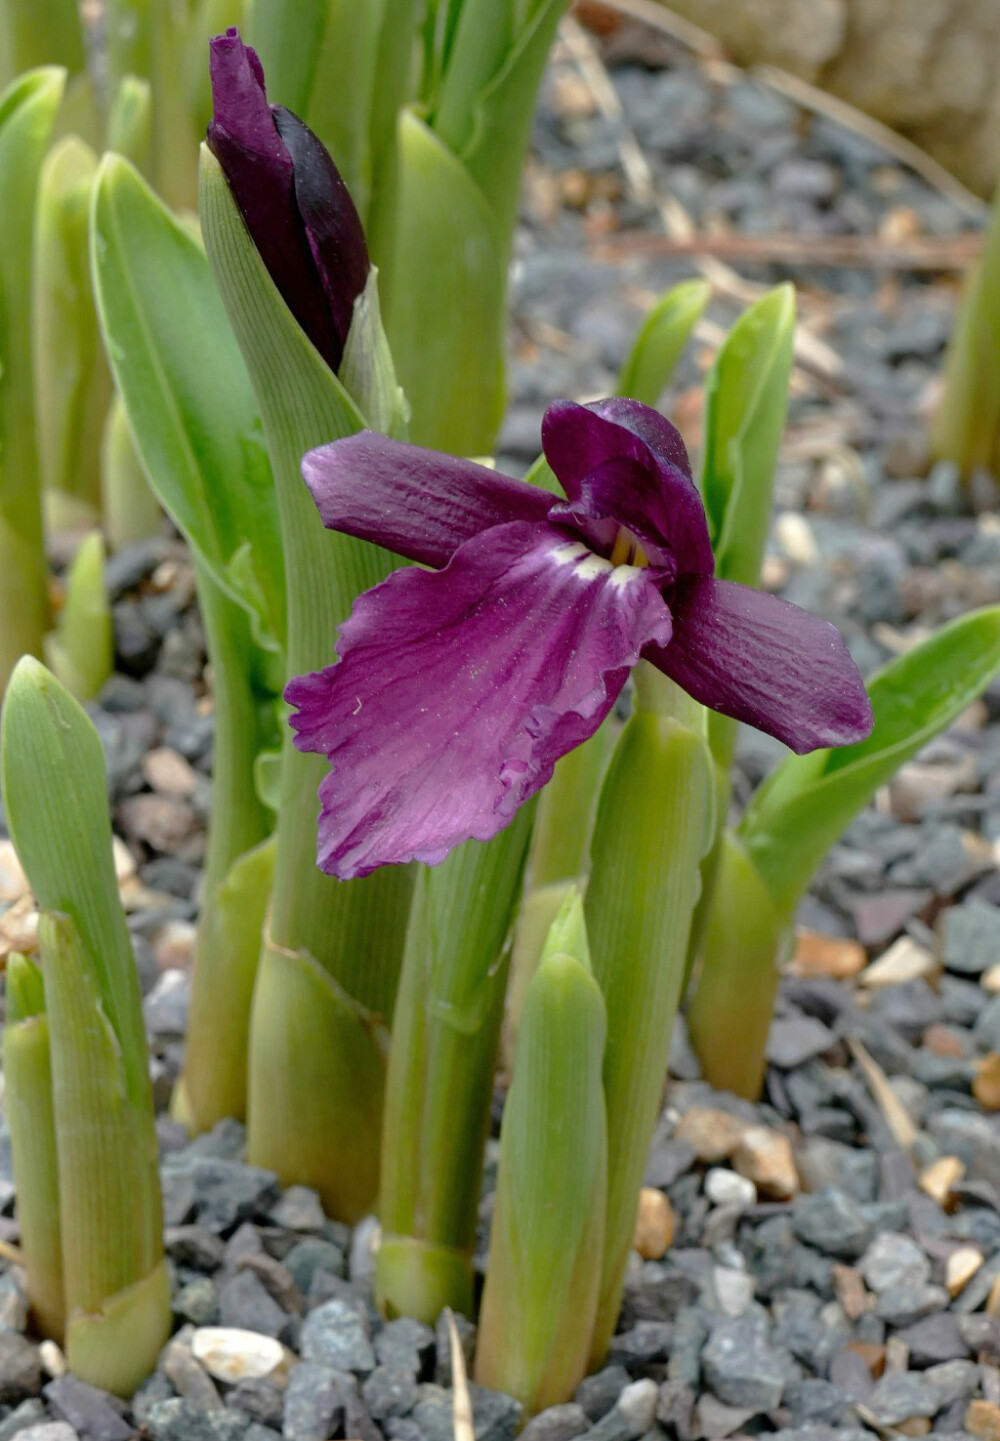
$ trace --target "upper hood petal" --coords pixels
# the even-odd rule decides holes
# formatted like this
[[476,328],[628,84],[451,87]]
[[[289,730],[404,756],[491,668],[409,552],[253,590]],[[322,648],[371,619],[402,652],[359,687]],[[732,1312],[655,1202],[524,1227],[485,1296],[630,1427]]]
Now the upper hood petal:
[[703,502],[693,482],[686,450],[677,430],[655,410],[624,398],[612,398],[584,406],[561,400],[547,407],[542,426],[543,449],[570,502],[558,514],[585,527],[610,519],[632,531],[655,553],[650,556],[662,563],[665,555],[672,557],[676,574],[711,574],[714,564]]

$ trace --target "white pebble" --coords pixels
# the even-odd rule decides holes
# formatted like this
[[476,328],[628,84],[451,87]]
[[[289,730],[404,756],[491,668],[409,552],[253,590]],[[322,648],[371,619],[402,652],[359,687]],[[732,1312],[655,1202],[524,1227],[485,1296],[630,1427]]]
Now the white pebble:
[[704,1188],[706,1196],[716,1205],[736,1205],[747,1207],[754,1205],[757,1200],[756,1186],[752,1180],[726,1168],[718,1167],[709,1169],[705,1177]]

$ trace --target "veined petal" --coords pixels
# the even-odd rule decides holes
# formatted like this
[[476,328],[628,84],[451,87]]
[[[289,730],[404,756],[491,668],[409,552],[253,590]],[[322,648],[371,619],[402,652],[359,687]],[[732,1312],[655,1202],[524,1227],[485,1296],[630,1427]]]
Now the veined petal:
[[367,430],[306,453],[301,470],[326,527],[378,544],[397,555],[437,568],[445,566],[459,546],[481,532],[510,521],[544,521],[555,499],[548,493],[469,461],[390,439]]
[[584,526],[611,518],[641,538],[661,562],[666,552],[674,558],[678,574],[711,574],[714,564],[703,502],[691,477],[687,452],[677,431],[660,413],[635,401],[614,397],[585,406],[562,400],[547,407],[542,426],[543,449],[570,502],[555,513]]
[[872,708],[861,676],[836,627],[782,599],[730,582],[698,577],[682,582],[669,594],[675,632],[668,647],[650,646],[643,654],[693,697],[710,708],[771,734],[798,753],[859,742],[870,734],[873,722]]
[[359,598],[340,635],[338,664],[291,682],[284,693],[298,713],[290,717],[299,749],[327,753],[333,769],[320,788],[319,865],[341,879],[366,874],[380,865],[418,859],[434,864],[466,838],[489,839],[507,824],[519,806],[549,780],[556,760],[591,735],[605,717],[644,645],[670,639],[670,611],[647,572],[633,567],[614,567],[550,525],[513,522],[474,537],[459,548],[444,571],[402,570]]

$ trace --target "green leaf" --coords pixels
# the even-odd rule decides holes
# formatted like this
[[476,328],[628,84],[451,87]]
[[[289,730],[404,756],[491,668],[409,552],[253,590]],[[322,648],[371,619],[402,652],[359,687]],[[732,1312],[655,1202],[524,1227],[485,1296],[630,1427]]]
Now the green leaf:
[[55,630],[45,637],[46,658],[55,675],[78,700],[89,700],[96,696],[112,672],[114,655],[112,616],[105,578],[105,550],[101,533],[94,531],[83,540],[68,572],[64,605]]
[[711,295],[711,284],[702,280],[689,280],[667,291],[650,311],[639,330],[618,379],[617,394],[635,399],[651,407],[656,407],[694,326],[706,308]]
[[19,655],[28,652],[40,654],[48,618],[47,571],[43,549],[41,503],[35,423],[35,404],[31,336],[31,299],[35,203],[41,164],[64,89],[65,71],[54,67],[27,72],[0,96],[0,214],[3,218],[3,239],[0,248],[0,694]]
[[744,816],[738,831],[780,913],[791,915],[825,853],[859,811],[898,768],[955,719],[979,695],[1000,668],[1000,607],[989,607],[957,619],[888,664],[873,677],[868,686],[876,719],[871,737],[857,745],[787,758],[758,790]]
[[959,311],[949,342],[944,367],[944,386],[930,432],[930,446],[935,456],[955,462],[966,475],[978,468],[995,469],[1000,445],[1000,365],[996,362],[1000,343],[1000,187],[992,202],[985,247],[980,259],[966,274]]
[[156,494],[220,585],[256,617],[261,635],[281,645],[285,637],[283,562],[274,487],[249,378],[203,250],[166,209],[130,164],[110,155],[101,163],[94,197],[92,255],[96,295],[108,353],[142,463]]
[[[491,453],[503,406],[502,352],[506,313],[506,252],[498,245],[494,216],[485,197],[462,164],[415,112],[407,109],[399,119],[399,189],[395,199],[395,224],[392,253],[383,260],[383,305],[386,326],[401,383],[412,408],[411,438],[418,443],[470,456]],[[447,286],[447,305],[441,301]]]
[[794,288],[787,283],[768,293],[745,312],[731,331],[717,357],[707,384],[702,487],[719,578],[751,585],[757,584],[769,529],[774,475],[780,439],[784,425],[795,328]]
[[604,1001],[589,968],[582,905],[577,891],[557,919],[538,970],[527,991],[512,1082],[502,1123],[495,1207],[476,1358],[476,1381],[519,1398],[531,1415],[572,1395],[587,1369],[598,1298],[607,1180],[607,1136],[602,1071],[606,1024]]
[[131,75],[124,75],[119,83],[108,117],[105,149],[121,155],[145,173],[150,163],[152,140],[152,88],[149,80]]
[[35,0],[0,0],[0,87],[7,85],[22,72],[47,65],[64,66],[70,74],[83,70],[86,61],[79,0],[47,0],[43,6]]

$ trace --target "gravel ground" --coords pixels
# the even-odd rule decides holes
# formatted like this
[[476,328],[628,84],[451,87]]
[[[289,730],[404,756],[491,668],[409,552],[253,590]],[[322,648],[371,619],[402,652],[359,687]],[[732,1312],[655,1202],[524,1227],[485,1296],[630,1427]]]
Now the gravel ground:
[[[833,850],[803,908],[798,953],[782,985],[763,1102],[754,1106],[707,1087],[678,1023],[667,1103],[653,1146],[621,1323],[606,1368],[528,1426],[530,1441],[620,1441],[777,1435],[789,1441],[935,1435],[1000,1436],[1000,690],[997,686],[903,772]],[[501,466],[522,470],[536,455],[540,414],[553,396],[607,393],[642,312],[662,288],[695,272],[693,261],[664,253],[660,213],[621,168],[622,143],[637,138],[657,193],[680,200],[698,229],[720,235],[869,236],[873,254],[904,236],[956,237],[978,222],[864,137],[745,78],[718,75],[646,33],[624,28],[608,40],[609,73],[625,118],[602,114],[590,73],[563,51],[547,75],[517,243],[509,414],[501,438]],[[325,1219],[315,1195],[243,1163],[243,1129],[231,1122],[192,1143],[165,1117],[159,1121],[176,1330],[156,1373],[127,1406],[64,1375],[58,1353],[25,1337],[26,1305],[17,1268],[0,1271],[0,1441],[124,1441],[138,1429],[155,1441],[451,1440],[447,1337],[405,1320],[384,1325],[370,1303],[372,1224],[349,1230]],[[760,261],[740,273],[759,285],[793,277],[813,344],[796,374],[765,584],[839,623],[866,673],[920,635],[971,606],[1000,600],[1000,522],[993,480],[977,476],[970,504],[951,466],[926,464],[922,435],[956,301],[954,279],[877,265],[788,267]],[[108,751],[124,894],[141,969],[158,1105],[165,1107],[182,1053],[197,892],[211,792],[212,716],[190,564],[180,543],[164,538],[120,553],[111,561],[118,671],[92,712]],[[696,450],[702,376],[739,302],[722,292],[679,370],[669,407]],[[476,1441],[510,1441],[523,1419],[511,1398],[473,1388]],[[32,927],[7,847],[0,852],[0,936],[10,945]],[[744,731],[736,795],[741,801],[783,752],[775,742]],[[872,1057],[917,1131],[907,1150],[857,1060]],[[0,1147],[0,1239],[17,1241],[8,1144]],[[486,1251],[496,1140],[487,1153],[480,1259]],[[470,1356],[476,1331],[461,1327]]]

